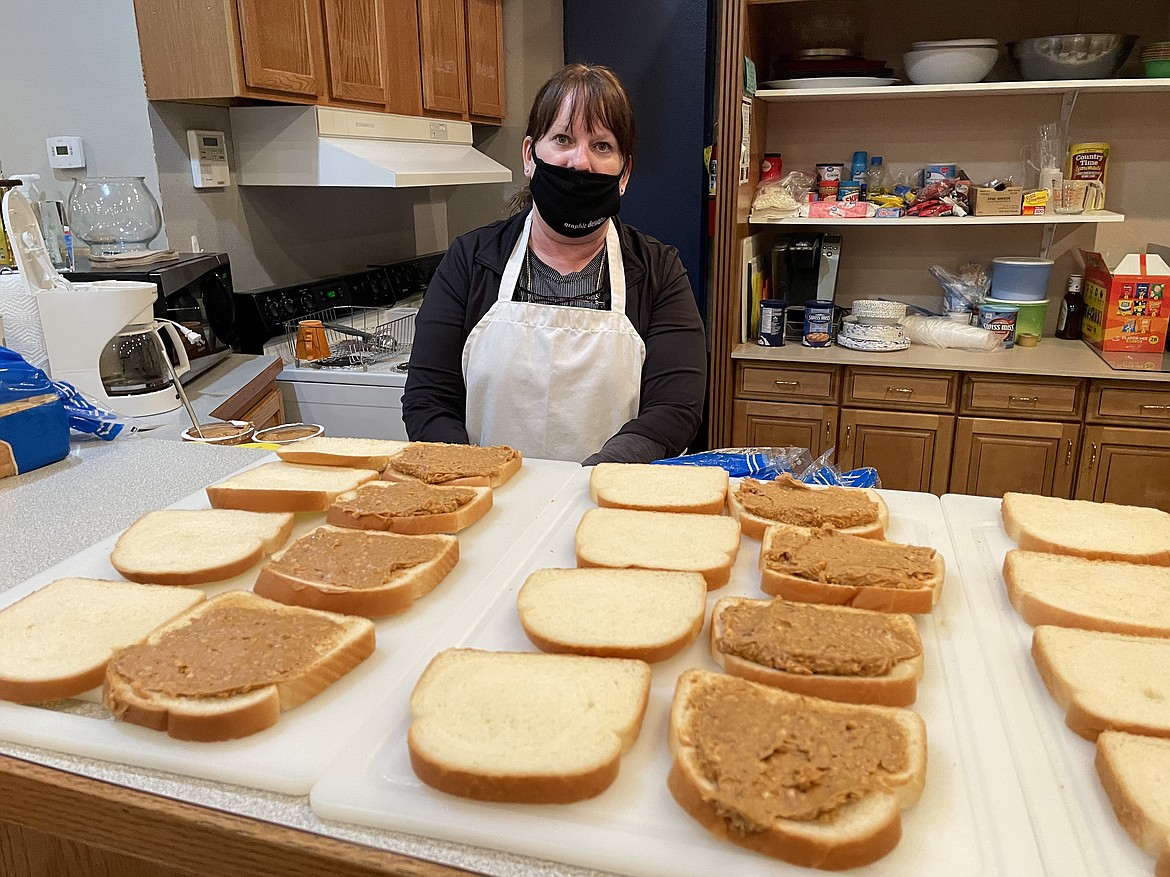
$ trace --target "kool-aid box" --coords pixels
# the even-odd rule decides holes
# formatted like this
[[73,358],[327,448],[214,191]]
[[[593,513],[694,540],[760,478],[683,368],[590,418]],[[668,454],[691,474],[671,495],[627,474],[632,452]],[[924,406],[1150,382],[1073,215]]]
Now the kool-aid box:
[[1170,317],[1170,304],[1165,297],[1165,290],[1170,281],[1170,267],[1159,255],[1142,253],[1126,255],[1111,272],[1101,254],[1081,250],[1086,265],[1083,294],[1085,305],[1082,333],[1084,340],[1104,351],[1131,351],[1145,353],[1157,353],[1164,350]]

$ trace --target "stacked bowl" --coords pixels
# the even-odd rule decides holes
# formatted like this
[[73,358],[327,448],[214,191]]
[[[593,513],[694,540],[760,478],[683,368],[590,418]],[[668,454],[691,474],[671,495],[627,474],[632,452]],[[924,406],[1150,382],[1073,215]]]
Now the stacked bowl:
[[1146,78],[1161,78],[1170,77],[1170,41],[1149,43],[1141,53],[1140,58],[1144,65]]
[[987,305],[1003,305],[1016,308],[1018,312],[1016,320],[1015,334],[1042,335],[1048,308],[1047,288],[1053,266],[1053,260],[1031,257],[999,257],[992,260],[992,280]]
[[903,59],[906,75],[912,83],[924,85],[966,83],[979,82],[992,70],[999,56],[998,42],[993,39],[961,39],[955,40],[914,42],[911,52],[904,54]]
[[906,349],[910,345],[910,341],[899,321],[906,315],[907,307],[904,303],[863,299],[853,302],[851,315],[843,320],[837,339],[838,345],[851,349],[878,352],[888,352]]

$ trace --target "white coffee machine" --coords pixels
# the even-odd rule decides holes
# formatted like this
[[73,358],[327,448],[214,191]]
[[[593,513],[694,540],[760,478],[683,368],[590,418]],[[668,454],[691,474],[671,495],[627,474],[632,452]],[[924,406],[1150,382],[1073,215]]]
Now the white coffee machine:
[[[182,402],[176,386],[178,377],[190,368],[185,348],[176,328],[168,322],[156,322],[152,310],[158,292],[154,284],[129,281],[102,281],[72,284],[59,275],[49,258],[36,218],[23,194],[10,190],[3,198],[3,219],[26,290],[36,298],[52,379],[72,384],[100,405],[125,416],[142,417],[178,409]],[[171,364],[159,333],[160,329],[169,333],[179,364]]]

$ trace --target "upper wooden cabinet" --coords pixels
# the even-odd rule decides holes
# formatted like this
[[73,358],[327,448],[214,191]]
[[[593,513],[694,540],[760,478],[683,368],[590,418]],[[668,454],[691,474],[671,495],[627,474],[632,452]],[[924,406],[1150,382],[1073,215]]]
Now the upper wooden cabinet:
[[229,104],[251,99],[290,103],[317,103],[411,115],[424,115],[500,124],[504,115],[501,0],[206,0],[197,4],[179,0],[135,0],[136,20],[148,99]]

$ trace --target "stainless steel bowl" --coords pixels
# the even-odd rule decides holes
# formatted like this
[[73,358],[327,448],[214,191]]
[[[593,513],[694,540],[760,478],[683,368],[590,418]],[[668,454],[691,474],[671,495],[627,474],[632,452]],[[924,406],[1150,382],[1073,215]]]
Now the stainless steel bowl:
[[1138,39],[1137,35],[1117,34],[1074,34],[1035,38],[1006,43],[1009,56],[1025,80],[1064,80],[1109,78],[1122,67]]

